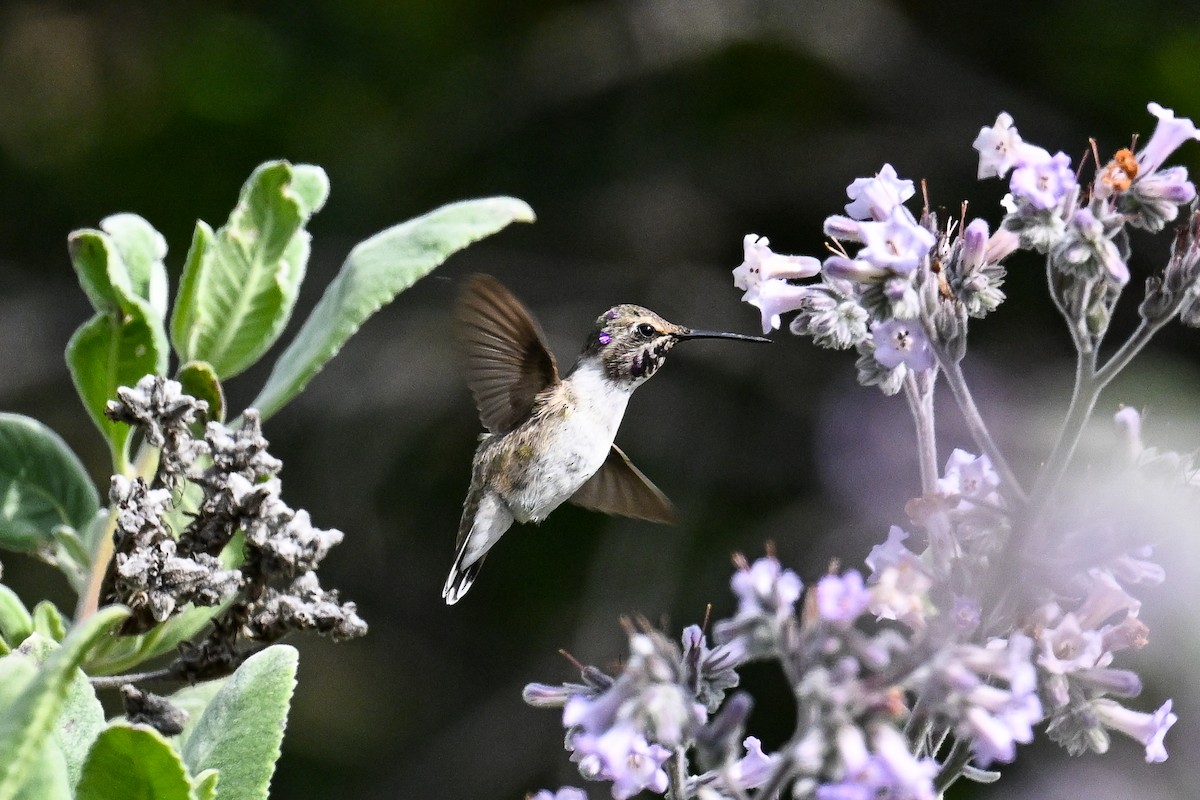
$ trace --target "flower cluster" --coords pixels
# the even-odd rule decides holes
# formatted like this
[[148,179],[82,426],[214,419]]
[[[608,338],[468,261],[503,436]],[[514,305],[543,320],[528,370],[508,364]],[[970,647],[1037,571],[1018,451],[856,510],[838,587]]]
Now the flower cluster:
[[[106,412],[112,419],[139,426],[147,445],[158,449],[158,467],[153,481],[114,476],[109,496],[117,510],[114,558],[101,593],[103,601],[124,603],[134,611],[121,632],[141,633],[181,612],[188,605],[223,607],[213,620],[213,633],[200,645],[186,645],[179,671],[194,679],[231,671],[250,652],[236,646],[240,637],[259,643],[274,642],[292,630],[312,629],[336,639],[356,638],[367,631],[353,604],[339,602],[336,591],[322,589],[315,571],[330,549],[344,538],[340,531],[314,528],[306,511],[290,509],[281,499],[280,461],[269,454],[256,411],[247,410],[240,428],[234,431],[217,422],[208,422],[200,439],[192,433],[208,404],[184,394],[178,382],[148,374],[134,387],[121,387]],[[240,533],[236,548],[229,547]]]
[[[1159,582],[1164,572],[1141,552],[1120,555],[1065,582],[1061,589],[1025,587],[1043,602],[1019,618],[996,612],[1003,604],[966,591],[962,587],[988,587],[995,551],[983,540],[1004,538],[998,478],[986,459],[958,450],[952,454],[934,492],[910,504],[912,528],[923,532],[927,547],[918,555],[904,544],[914,536],[898,526],[868,555],[869,578],[854,570],[827,574],[806,589],[797,575],[769,555],[750,564],[741,559],[730,584],[737,601],[736,614],[713,624],[714,647],[697,625],[684,630],[681,648],[648,626],[630,627],[630,658],[619,676],[584,666],[580,683],[528,685],[524,697],[532,706],[561,708],[569,749],[584,779],[612,781],[612,797],[622,800],[643,789],[676,797],[729,798],[794,796],[830,800],[885,797],[900,800],[931,800],[955,778],[995,779],[985,768],[1014,760],[1018,745],[1031,742],[1038,724],[1071,753],[1107,750],[1111,729],[1141,742],[1148,762],[1166,759],[1163,738],[1176,719],[1169,700],[1152,714],[1129,710],[1115,699],[1137,696],[1142,686],[1136,673],[1111,666],[1116,653],[1145,645],[1147,629],[1137,616],[1140,605],[1126,586]],[[746,693],[725,694],[737,685],[740,665],[763,658],[779,662],[797,700],[797,731],[777,751],[769,753],[743,729],[753,702]],[[690,752],[701,771],[688,768]]]
[[[1080,186],[1069,157],[1023,141],[1009,114],[1001,113],[993,126],[982,128],[973,145],[980,154],[978,177],[1008,177],[1010,193],[1003,200],[1006,215],[994,232],[984,219],[953,221],[943,227],[927,207],[917,219],[904,203],[915,195],[915,186],[886,163],[874,177],[856,179],[847,189],[846,215],[829,216],[823,227],[834,252],[823,260],[773,253],[766,239],[753,234],[745,236],[743,264],[734,270],[734,284],[745,292],[742,299],[761,309],[764,333],[781,326],[781,314],[797,310],[790,329],[826,348],[857,348],[859,380],[894,395],[910,373],[926,373],[945,361],[962,358],[968,318],[983,318],[1003,302],[1004,260],[1019,248],[1045,254],[1053,296],[1063,313],[1083,320],[1079,336],[1095,342],[1103,333],[1121,289],[1130,281],[1128,227],[1157,231],[1178,217],[1180,206],[1194,201],[1197,193],[1184,167],[1163,167],[1164,160],[1186,140],[1200,138],[1193,123],[1154,103],[1149,104],[1159,123],[1150,141],[1135,155],[1127,149],[1118,151],[1089,187]],[[1174,255],[1163,275],[1152,278],[1142,316],[1158,323],[1181,313],[1188,324],[1200,323],[1200,313],[1192,301],[1200,260],[1194,229],[1178,236]],[[802,285],[790,282],[817,276],[819,281]]]
[[[1091,464],[1080,486],[1065,482],[1079,438],[1101,392],[1165,323],[1175,318],[1200,327],[1200,222],[1194,187],[1183,168],[1163,166],[1176,147],[1200,135],[1192,122],[1150,103],[1159,125],[1141,151],[1120,150],[1085,184],[1069,157],[1023,141],[1007,113],[978,133],[979,177],[1008,179],[1003,218],[995,230],[980,218],[940,223],[927,206],[917,217],[906,205],[916,189],[890,166],[850,184],[845,212],[825,220],[831,254],[824,259],[774,254],[765,238],[749,234],[733,282],[761,313],[764,332],[780,327],[782,314],[795,311],[790,329],[824,347],[857,350],[859,383],[906,395],[917,432],[920,487],[899,524],[865,558],[867,572],[833,570],[808,584],[769,554],[751,564],[739,557],[731,584],[737,609],[710,629],[687,628],[680,647],[647,625],[629,626],[631,657],[618,675],[583,666],[582,682],[526,687],[527,703],[561,709],[568,747],[583,779],[608,781],[617,800],[646,789],[679,800],[809,798],[820,800],[932,800],[959,778],[990,782],[1040,730],[1072,754],[1107,751],[1112,730],[1138,741],[1149,763],[1166,759],[1164,736],[1177,719],[1169,699],[1150,713],[1123,704],[1143,690],[1139,676],[1117,661],[1149,640],[1136,589],[1165,579],[1148,546],[1168,532],[1162,505],[1192,504],[1179,519],[1193,519],[1200,481],[1190,457],[1143,446],[1139,412],[1125,407],[1115,417],[1119,443],[1106,461]],[[959,366],[966,353],[968,322],[994,312],[1004,300],[1005,260],[1019,249],[1044,257],[1050,293],[1077,350],[1076,385],[1059,434],[1034,476],[1018,475],[988,431]],[[1188,202],[1194,205],[1177,227],[1168,263],[1146,281],[1139,328],[1104,361],[1099,354],[1113,309],[1130,282],[1130,228],[1161,232]],[[797,703],[796,731],[775,748],[745,731],[753,699],[737,688],[739,667],[757,659],[778,661]],[[975,445],[938,458],[933,396],[944,380],[958,404]]]

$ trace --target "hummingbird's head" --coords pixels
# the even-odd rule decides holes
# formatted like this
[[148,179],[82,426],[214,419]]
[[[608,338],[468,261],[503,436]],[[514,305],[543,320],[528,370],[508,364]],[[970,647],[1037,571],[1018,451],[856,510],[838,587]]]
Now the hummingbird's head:
[[662,364],[667,353],[680,341],[702,338],[724,338],[751,341],[770,342],[762,337],[720,332],[695,330],[669,322],[654,312],[637,305],[623,304],[611,308],[598,318],[585,344],[581,359],[598,359],[607,375],[612,381],[639,384],[653,375]]

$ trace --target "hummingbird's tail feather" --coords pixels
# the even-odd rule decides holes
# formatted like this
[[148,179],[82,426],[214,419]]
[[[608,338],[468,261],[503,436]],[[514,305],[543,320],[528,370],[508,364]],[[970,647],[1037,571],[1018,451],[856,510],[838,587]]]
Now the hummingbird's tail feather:
[[463,554],[461,551],[453,565],[443,590],[442,595],[448,606],[456,603],[463,597],[473,584],[485,559],[480,558],[464,568],[461,564]]
[[511,525],[513,521],[513,515],[503,500],[493,493],[472,491],[468,496],[459,530],[456,556],[441,595],[449,605],[455,604],[473,585],[487,552]]

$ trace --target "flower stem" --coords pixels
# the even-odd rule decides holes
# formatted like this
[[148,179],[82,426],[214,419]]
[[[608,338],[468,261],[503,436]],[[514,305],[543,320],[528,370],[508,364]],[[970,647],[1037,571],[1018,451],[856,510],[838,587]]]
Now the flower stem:
[[686,800],[686,785],[687,771],[685,750],[682,746],[678,746],[674,750],[667,763],[667,769],[669,785],[666,797],[670,800]]
[[1057,487],[1071,460],[1087,423],[1102,391],[1145,347],[1159,329],[1174,316],[1174,312],[1162,315],[1156,322],[1144,321],[1102,367],[1096,368],[1094,351],[1081,349],[1077,358],[1075,385],[1069,407],[1058,437],[1038,478],[1030,500],[1031,520],[1036,522],[1043,512],[1045,503]]
[[938,475],[935,418],[934,417],[933,394],[934,380],[925,373],[918,375],[909,370],[904,379],[904,393],[914,420],[917,442],[922,494],[930,494],[935,490]]
[[166,667],[161,669],[139,673],[129,673],[121,675],[94,677],[89,677],[88,681],[94,689],[116,688],[126,684],[168,680],[178,676],[173,667]]
[[948,384],[964,418],[966,424],[976,444],[989,458],[1011,497],[1019,504],[1025,504],[1026,494],[991,435],[975,403],[959,364],[951,359],[945,357],[940,348],[934,348]]

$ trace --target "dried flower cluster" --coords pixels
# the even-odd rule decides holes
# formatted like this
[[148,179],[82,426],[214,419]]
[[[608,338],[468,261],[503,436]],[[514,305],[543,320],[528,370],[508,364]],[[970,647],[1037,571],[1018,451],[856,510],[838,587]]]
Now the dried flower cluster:
[[[192,432],[208,405],[183,393],[179,382],[148,374],[134,388],[122,387],[106,412],[112,419],[138,426],[147,445],[158,449],[158,468],[153,481],[114,475],[109,496],[117,512],[114,557],[102,592],[105,602],[122,602],[134,610],[123,633],[141,633],[181,612],[188,605],[222,607],[212,621],[212,633],[199,644],[185,644],[178,670],[190,680],[226,674],[257,647],[277,640],[293,630],[313,630],[339,640],[365,635],[367,627],[351,602],[340,602],[336,591],[322,589],[315,570],[331,548],[343,539],[341,531],[314,528],[305,510],[293,510],[281,500],[280,461],[269,454],[256,411],[246,411],[240,429],[234,430],[210,421],[199,439]],[[243,638],[254,645],[238,647]]]

